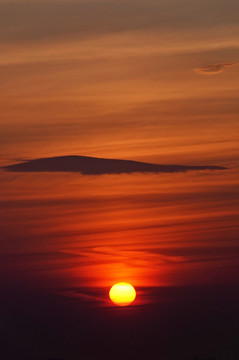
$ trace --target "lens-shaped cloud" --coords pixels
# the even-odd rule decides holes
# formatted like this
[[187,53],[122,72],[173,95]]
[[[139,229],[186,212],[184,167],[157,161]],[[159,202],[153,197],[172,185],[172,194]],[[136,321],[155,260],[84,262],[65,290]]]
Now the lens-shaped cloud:
[[128,160],[105,159],[82,156],[59,156],[61,157],[46,158],[31,160],[19,164],[15,164],[3,167],[3,169],[14,172],[79,172],[83,175],[93,175],[112,174],[133,173],[137,172],[142,173],[165,173],[184,172],[192,170],[224,170],[224,167],[216,166],[196,166],[174,165],[163,165],[139,162]]

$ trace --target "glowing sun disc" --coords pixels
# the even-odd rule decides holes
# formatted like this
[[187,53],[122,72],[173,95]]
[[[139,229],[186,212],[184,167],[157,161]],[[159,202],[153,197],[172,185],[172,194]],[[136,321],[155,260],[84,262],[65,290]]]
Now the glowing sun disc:
[[136,296],[136,292],[134,288],[131,284],[123,282],[115,284],[111,287],[111,288],[109,292],[109,296],[112,302],[117,305],[121,306],[125,306],[130,304],[135,300]]

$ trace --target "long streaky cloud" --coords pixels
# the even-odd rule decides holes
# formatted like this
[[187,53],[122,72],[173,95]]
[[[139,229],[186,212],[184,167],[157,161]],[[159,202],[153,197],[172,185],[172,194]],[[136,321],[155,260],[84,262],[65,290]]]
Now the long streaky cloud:
[[208,75],[212,75],[220,73],[226,70],[226,68],[233,67],[239,65],[238,61],[233,63],[221,63],[213,64],[205,66],[204,66],[197,68],[194,69],[196,72]]
[[25,162],[2,167],[2,169],[13,172],[78,172],[84,175],[101,175],[106,174],[137,173],[167,173],[184,172],[194,170],[223,170],[227,168],[223,167],[206,165],[208,166],[196,166],[174,165],[163,165],[127,160],[120,160],[99,158],[82,156],[61,156],[57,157],[43,158],[31,160]]

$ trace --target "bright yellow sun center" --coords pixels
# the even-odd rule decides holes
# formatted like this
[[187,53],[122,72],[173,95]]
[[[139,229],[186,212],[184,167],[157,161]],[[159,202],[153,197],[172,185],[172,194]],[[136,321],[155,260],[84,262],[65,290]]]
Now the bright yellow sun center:
[[118,283],[112,286],[109,292],[109,296],[113,303],[120,306],[125,306],[130,304],[135,300],[136,296],[136,292],[134,288],[131,284],[123,282],[119,283]]

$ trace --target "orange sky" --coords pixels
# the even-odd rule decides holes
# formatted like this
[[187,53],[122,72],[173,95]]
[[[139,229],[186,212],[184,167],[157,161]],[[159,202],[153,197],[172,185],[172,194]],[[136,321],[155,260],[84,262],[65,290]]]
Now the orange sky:
[[[0,0],[0,77],[1,125],[0,138],[0,163],[5,165],[24,159],[75,154],[89,156],[147,161],[160,164],[217,165],[230,167],[227,171],[185,173],[181,174],[81,176],[77,174],[24,174],[0,172],[1,198],[0,202],[3,266],[9,273],[9,277],[23,274],[42,278],[46,282],[55,279],[62,286],[66,284],[110,285],[113,281],[131,281],[137,285],[172,285],[228,282],[237,280],[238,230],[238,145],[239,45],[238,1],[232,0],[226,2],[215,0],[195,2],[187,0],[156,1],[152,0],[70,1],[6,1]],[[14,266],[8,261],[8,256],[15,257]]]

